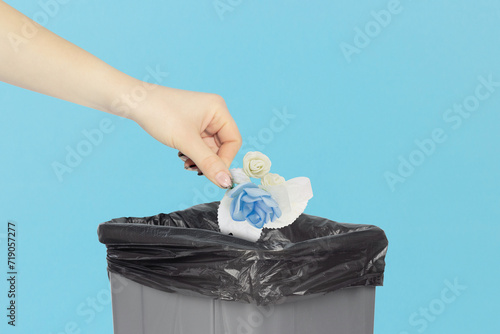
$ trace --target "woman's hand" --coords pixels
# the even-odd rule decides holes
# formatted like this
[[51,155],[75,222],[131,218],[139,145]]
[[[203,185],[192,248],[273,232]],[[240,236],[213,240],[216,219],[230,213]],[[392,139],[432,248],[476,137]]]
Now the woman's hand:
[[184,168],[192,170],[198,170],[217,185],[223,188],[231,188],[232,182],[228,168],[241,146],[241,136],[235,123],[229,112],[223,99],[219,95],[187,91],[160,86],[156,86],[149,90],[145,99],[132,109],[127,117],[135,121],[153,137],[164,144],[180,151],[179,155],[184,162]]
[[[15,85],[82,105],[132,119],[159,141],[182,152],[186,167],[200,171],[221,188],[229,188],[232,182],[228,168],[241,145],[241,137],[236,125],[227,108],[223,99],[218,95],[179,90],[150,84],[134,79],[112,67],[96,57],[51,32],[0,0],[0,80]],[[139,87],[145,96],[125,107],[115,103],[120,97],[127,96]],[[17,39],[23,43],[13,43],[12,36],[23,36],[28,28],[30,32],[29,38]]]

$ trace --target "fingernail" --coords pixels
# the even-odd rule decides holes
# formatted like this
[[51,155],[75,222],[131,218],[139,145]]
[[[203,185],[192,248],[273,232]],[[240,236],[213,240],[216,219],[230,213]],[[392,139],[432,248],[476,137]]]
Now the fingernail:
[[226,172],[220,171],[222,172],[217,173],[215,177],[216,180],[222,188],[230,188],[232,184],[232,182],[230,177]]

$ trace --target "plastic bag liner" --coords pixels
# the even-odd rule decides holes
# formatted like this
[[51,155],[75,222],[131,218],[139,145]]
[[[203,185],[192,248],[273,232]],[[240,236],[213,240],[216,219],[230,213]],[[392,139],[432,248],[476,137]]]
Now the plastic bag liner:
[[388,243],[384,232],[376,226],[338,223],[324,218],[303,214],[291,225],[277,230],[264,229],[260,239],[255,243],[220,233],[217,222],[218,201],[194,206],[185,210],[143,218],[117,218],[102,224],[98,228],[99,241],[107,246],[108,270],[139,283],[159,290],[193,296],[203,296],[221,300],[245,302],[260,305],[275,304],[297,299],[292,297],[321,294],[352,286],[378,286],[383,284],[384,260]]

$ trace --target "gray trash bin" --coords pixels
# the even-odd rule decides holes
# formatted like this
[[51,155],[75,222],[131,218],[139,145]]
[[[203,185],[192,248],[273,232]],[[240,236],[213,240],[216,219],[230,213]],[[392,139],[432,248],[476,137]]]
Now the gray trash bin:
[[114,334],[121,334],[274,334],[373,334],[375,287],[368,286],[345,288],[320,296],[311,297],[276,305],[258,306],[251,304],[182,295],[160,291],[129,280],[118,274],[110,273],[111,282]]
[[344,224],[305,214],[301,215],[294,224],[278,230],[264,230],[260,240],[255,243],[224,235],[218,231],[217,218],[218,202],[195,206],[186,210],[144,218],[120,218],[101,224],[98,230],[99,240],[107,246],[108,271],[111,284],[114,334],[189,334],[193,333],[222,334],[364,334],[373,333],[375,286],[382,285],[387,241],[383,231],[372,225]]

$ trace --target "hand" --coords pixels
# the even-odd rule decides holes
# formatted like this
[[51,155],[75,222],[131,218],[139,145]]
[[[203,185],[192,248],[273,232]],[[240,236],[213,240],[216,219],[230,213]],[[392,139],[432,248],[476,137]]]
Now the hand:
[[[21,36],[26,24],[34,32],[34,36],[19,45],[11,43],[8,38],[0,38],[0,80],[25,88],[82,105],[133,119],[150,134],[159,141],[182,152],[186,167],[192,166],[200,171],[219,187],[228,188],[233,184],[228,168],[241,145],[241,136],[222,98],[218,95],[186,91],[148,84],[132,78],[110,66],[94,56],[49,31],[6,4],[0,0],[0,35],[5,36],[14,32]],[[114,101],[121,96],[130,96],[130,92],[142,86],[147,88],[147,94],[138,101],[134,101],[128,106],[130,110],[124,113],[123,106],[115,105]]]
[[132,111],[128,117],[136,122],[153,137],[164,144],[180,151],[179,155],[184,162],[184,168],[201,171],[207,178],[219,187],[228,188],[232,185],[231,175],[228,168],[241,146],[242,141],[239,131],[222,98],[218,95],[181,90],[161,86],[157,86],[148,92],[147,97]]

